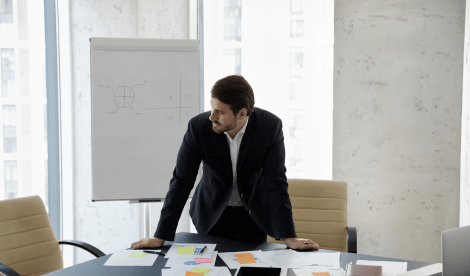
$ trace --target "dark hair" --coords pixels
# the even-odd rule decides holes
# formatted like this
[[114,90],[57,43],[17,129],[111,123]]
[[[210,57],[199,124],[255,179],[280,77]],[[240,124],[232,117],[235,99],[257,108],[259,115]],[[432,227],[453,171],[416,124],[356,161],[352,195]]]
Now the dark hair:
[[221,79],[217,81],[214,85],[211,90],[211,97],[215,98],[225,104],[229,105],[230,108],[235,116],[236,116],[241,109],[246,108],[247,112],[247,116],[251,114],[255,110],[254,103],[254,96],[253,89],[243,76],[239,75],[232,75]]

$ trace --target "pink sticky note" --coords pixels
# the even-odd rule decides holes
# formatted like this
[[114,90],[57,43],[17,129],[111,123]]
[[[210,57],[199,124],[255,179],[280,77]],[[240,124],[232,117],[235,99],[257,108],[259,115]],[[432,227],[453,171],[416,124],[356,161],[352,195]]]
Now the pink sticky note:
[[195,263],[212,263],[212,259],[210,258],[196,258],[195,261]]

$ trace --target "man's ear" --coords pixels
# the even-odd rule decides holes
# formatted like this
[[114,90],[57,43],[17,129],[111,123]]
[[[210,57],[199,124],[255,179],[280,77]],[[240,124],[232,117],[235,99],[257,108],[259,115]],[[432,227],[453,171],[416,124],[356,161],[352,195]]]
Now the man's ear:
[[247,112],[246,108],[244,108],[242,109],[241,110],[239,114],[240,114],[240,117],[242,117],[246,116]]

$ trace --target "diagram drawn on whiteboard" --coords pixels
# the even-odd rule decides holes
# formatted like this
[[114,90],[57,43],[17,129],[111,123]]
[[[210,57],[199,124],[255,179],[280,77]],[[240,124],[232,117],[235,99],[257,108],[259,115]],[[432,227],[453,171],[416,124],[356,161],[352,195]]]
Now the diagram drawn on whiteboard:
[[[179,109],[180,113],[180,125],[181,127],[182,119],[182,115],[183,109],[187,109],[196,108],[196,106],[188,106],[186,107],[182,106],[182,100],[181,81],[182,76],[180,71],[179,78],[179,106],[167,107],[150,107],[145,109],[150,110],[160,110],[175,109]],[[190,100],[192,95],[186,94],[185,97],[186,100]],[[173,120],[173,115],[168,115],[165,117],[169,120]],[[168,99],[169,102],[173,100],[173,95],[171,95]],[[186,116],[188,116],[189,112],[186,112]]]
[[[135,110],[132,106],[133,101],[134,103],[135,97],[135,93],[133,89],[133,88],[143,84],[137,84],[131,87],[129,86],[120,86],[115,89],[109,86],[105,87],[110,89],[114,92],[114,101],[116,105],[116,109],[113,111],[108,111],[108,113],[115,113],[121,108],[132,108],[130,109]],[[100,87],[104,87],[103,85],[100,85]],[[148,81],[144,81],[145,84]]]

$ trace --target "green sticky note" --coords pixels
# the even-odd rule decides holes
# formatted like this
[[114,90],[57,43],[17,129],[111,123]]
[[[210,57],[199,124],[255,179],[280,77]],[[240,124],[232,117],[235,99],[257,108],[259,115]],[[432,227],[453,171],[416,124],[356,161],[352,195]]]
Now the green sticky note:
[[144,257],[148,254],[146,253],[132,253],[128,256],[131,257]]
[[177,250],[177,254],[189,254],[193,255],[194,253],[194,246],[189,246],[191,247],[178,247]]
[[191,272],[200,273],[205,273],[205,274],[209,273],[211,269],[209,268],[193,268]]

